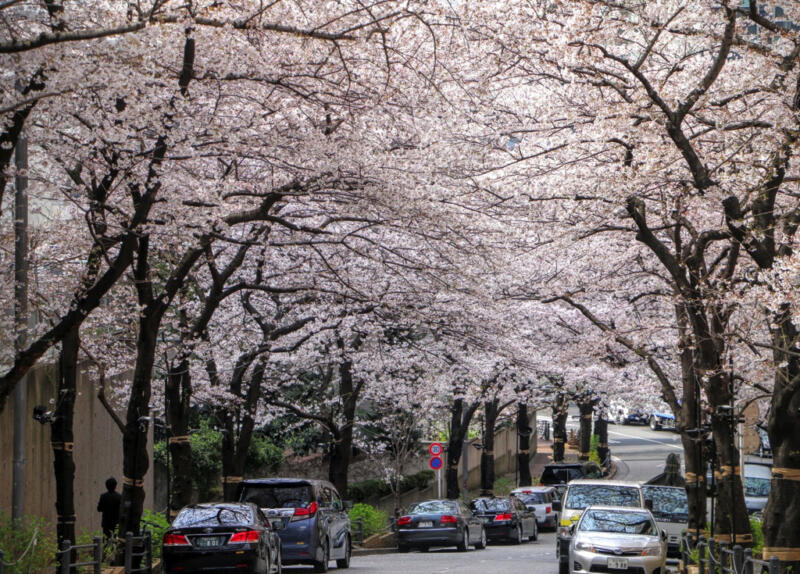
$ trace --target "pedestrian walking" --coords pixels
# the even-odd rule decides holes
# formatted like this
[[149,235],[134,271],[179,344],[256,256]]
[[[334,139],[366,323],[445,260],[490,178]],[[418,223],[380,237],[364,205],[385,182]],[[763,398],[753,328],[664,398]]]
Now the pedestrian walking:
[[114,537],[119,524],[119,520],[121,500],[121,494],[116,492],[117,480],[113,477],[109,477],[105,483],[107,491],[100,496],[97,507],[97,511],[102,513],[102,519],[101,523],[105,542]]

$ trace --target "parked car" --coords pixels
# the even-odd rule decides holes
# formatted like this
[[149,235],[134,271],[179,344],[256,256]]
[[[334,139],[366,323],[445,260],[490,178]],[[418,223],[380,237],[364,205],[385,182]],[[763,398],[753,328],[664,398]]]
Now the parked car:
[[611,408],[610,419],[618,424],[629,425],[647,425],[649,420],[646,413],[640,409],[632,409],[622,405],[618,405]]
[[534,540],[538,539],[538,529],[535,511],[528,509],[522,501],[512,495],[508,497],[483,497],[474,499],[470,504],[470,510],[483,522],[486,535],[489,540],[503,539],[512,541],[517,544],[521,544],[523,539]]
[[590,506],[595,505],[640,508],[646,508],[641,486],[638,482],[578,479],[573,481],[569,484],[561,502],[555,506],[562,513],[556,538],[556,554],[559,559],[559,574],[567,574],[570,568],[569,557],[569,549],[571,537],[572,527],[579,519],[583,510]]
[[682,487],[655,485],[643,485],[642,490],[646,505],[652,505],[650,509],[659,528],[667,533],[667,558],[681,558],[680,541],[681,535],[688,525],[688,501],[686,489]]
[[565,492],[567,483],[575,479],[585,478],[586,472],[583,463],[552,463],[544,466],[540,480],[540,485],[545,486],[551,486],[557,489],[560,496]]
[[765,507],[770,491],[772,475],[771,473],[772,465],[768,464],[754,463],[745,463],[743,471],[745,502],[748,513],[761,513]]
[[569,550],[569,574],[623,571],[645,574],[664,574],[666,565],[666,533],[659,530],[652,514],[646,509],[622,507],[591,506],[585,510],[577,524],[573,527],[573,534]]
[[559,521],[559,515],[558,511],[554,509],[553,503],[559,500],[559,496],[558,492],[554,487],[548,486],[528,486],[515,489],[511,491],[511,495],[515,496],[520,499],[527,508],[535,512],[537,523],[539,529],[548,528],[553,530],[557,529]]
[[412,547],[426,550],[431,547],[455,546],[462,551],[466,551],[471,544],[478,550],[486,547],[487,535],[483,522],[469,510],[463,502],[454,500],[429,500],[411,505],[407,514],[397,519],[397,530],[398,548],[400,552],[408,552]]
[[241,502],[253,502],[262,510],[269,521],[277,526],[281,542],[283,564],[312,564],[317,572],[327,572],[329,560],[335,560],[338,568],[349,568],[352,550],[351,526],[347,510],[352,505],[344,503],[333,485],[328,481],[291,478],[260,478],[243,480],[238,487],[238,497]]
[[767,431],[763,428],[757,425],[756,429],[759,437],[759,445],[757,453],[756,451],[757,456],[763,458],[768,457],[772,457],[772,453],[771,448],[769,437]]
[[649,425],[652,430],[675,430],[675,417],[673,414],[664,412],[652,412],[649,418]]
[[164,534],[162,544],[162,557],[165,574],[201,572],[215,572],[228,570],[250,572],[260,574],[280,574],[282,569],[280,539],[260,509],[252,503],[204,503],[184,507]]

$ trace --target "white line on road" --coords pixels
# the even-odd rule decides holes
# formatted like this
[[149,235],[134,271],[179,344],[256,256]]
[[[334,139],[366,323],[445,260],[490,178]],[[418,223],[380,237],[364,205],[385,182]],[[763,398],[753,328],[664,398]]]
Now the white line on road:
[[608,431],[609,434],[611,434],[637,439],[654,443],[665,446],[674,448],[683,451],[683,445],[678,445],[670,444],[666,442],[649,439],[642,437],[619,432],[615,431]]

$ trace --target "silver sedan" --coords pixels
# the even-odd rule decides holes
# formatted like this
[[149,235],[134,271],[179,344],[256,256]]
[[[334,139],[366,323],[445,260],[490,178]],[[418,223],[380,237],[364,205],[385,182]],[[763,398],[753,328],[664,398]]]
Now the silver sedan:
[[644,508],[590,506],[584,512],[575,526],[569,550],[570,574],[600,573],[623,574],[665,574],[665,566],[667,545],[666,534],[660,531],[651,512]]

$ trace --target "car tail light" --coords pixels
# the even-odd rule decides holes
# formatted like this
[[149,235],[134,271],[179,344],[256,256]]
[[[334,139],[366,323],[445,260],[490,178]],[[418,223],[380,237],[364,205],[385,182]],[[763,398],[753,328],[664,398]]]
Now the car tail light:
[[165,534],[163,538],[163,546],[188,546],[191,544],[188,540],[185,535],[179,534]]
[[259,538],[259,531],[255,530],[250,530],[248,531],[243,531],[234,533],[230,539],[230,543],[258,542]]
[[546,509],[546,513],[548,514],[552,512],[552,508],[551,506],[547,506]]
[[449,515],[442,515],[440,519],[440,524],[453,523],[453,524],[457,523],[457,519],[455,516]]
[[398,526],[409,525],[411,522],[411,517],[409,516],[402,516],[397,520],[397,524]]
[[318,505],[316,501],[310,504],[304,508],[296,508],[294,511],[294,517],[310,518],[315,515],[318,509]]
[[499,514],[495,516],[494,521],[509,521],[513,519],[512,514],[508,513],[503,513],[505,514]]

